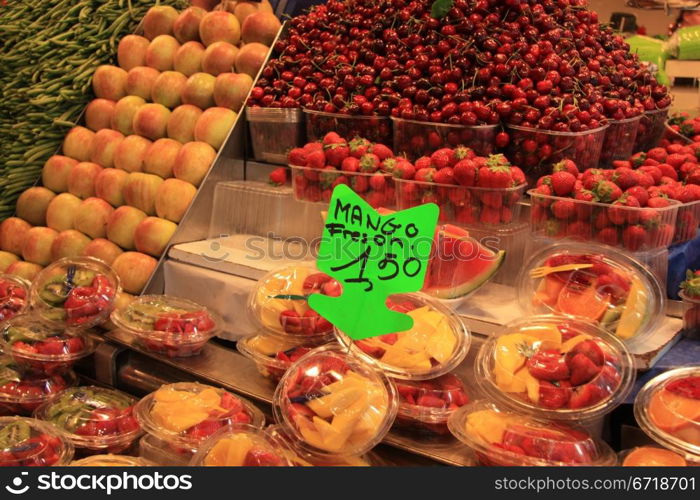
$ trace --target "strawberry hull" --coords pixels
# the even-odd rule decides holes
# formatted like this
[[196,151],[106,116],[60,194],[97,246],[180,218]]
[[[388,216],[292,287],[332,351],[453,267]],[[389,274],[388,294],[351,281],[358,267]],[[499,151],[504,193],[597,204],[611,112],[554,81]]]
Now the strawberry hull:
[[599,162],[608,125],[584,132],[559,132],[510,125],[506,126],[511,139],[509,147],[506,155],[512,163],[520,166],[526,174],[529,183],[534,185],[534,181],[544,175],[551,173],[553,165],[564,159],[569,159],[575,162],[580,170],[597,167]]
[[290,165],[292,172],[292,184],[295,200],[314,203],[329,203],[334,186],[342,183],[347,185],[375,209],[380,207],[391,208],[395,205],[395,195],[394,178],[389,174],[378,171],[373,173],[353,172],[331,169],[322,169]]
[[394,148],[398,154],[404,154],[411,160],[427,155],[441,148],[454,148],[458,146],[463,146],[473,149],[479,156],[487,156],[493,153],[496,147],[495,140],[501,125],[480,125],[470,126],[409,120],[392,117],[393,125],[393,138]]
[[647,111],[642,115],[639,125],[635,142],[634,151],[647,151],[657,146],[664,135],[665,129],[665,123],[668,117],[669,108]]
[[254,159],[258,161],[264,161],[277,164],[285,164],[288,151],[302,144],[304,139],[303,116],[300,109],[274,108],[246,107],[246,116],[250,132]]
[[384,144],[391,144],[392,134],[391,123],[387,117],[341,114],[320,112],[304,109],[304,113],[306,120],[306,135],[309,142],[320,140],[329,132],[335,132],[341,137],[349,141],[357,137],[361,137],[373,142]]

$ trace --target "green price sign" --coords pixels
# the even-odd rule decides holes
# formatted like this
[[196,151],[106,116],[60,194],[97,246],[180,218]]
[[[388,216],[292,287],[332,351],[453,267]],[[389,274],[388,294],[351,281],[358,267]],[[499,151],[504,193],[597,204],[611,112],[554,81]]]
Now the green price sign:
[[389,295],[419,291],[422,287],[426,272],[439,212],[436,204],[426,204],[403,211],[381,214],[376,211],[346,185],[338,185],[333,191],[317,260],[317,267],[342,283],[343,293],[339,298],[317,294],[311,295],[308,300],[311,307],[351,338],[356,340],[408,330],[414,325],[411,316],[390,310],[385,304]]

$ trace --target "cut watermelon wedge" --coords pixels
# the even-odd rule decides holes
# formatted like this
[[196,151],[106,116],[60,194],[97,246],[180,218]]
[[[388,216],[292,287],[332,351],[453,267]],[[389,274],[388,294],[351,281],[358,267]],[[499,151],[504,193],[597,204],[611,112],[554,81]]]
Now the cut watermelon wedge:
[[441,299],[453,299],[463,297],[477,290],[491,279],[496,273],[504,262],[505,252],[501,251],[495,252],[482,245],[476,240],[470,237],[468,232],[462,228],[445,224],[438,229],[426,275],[422,292]]

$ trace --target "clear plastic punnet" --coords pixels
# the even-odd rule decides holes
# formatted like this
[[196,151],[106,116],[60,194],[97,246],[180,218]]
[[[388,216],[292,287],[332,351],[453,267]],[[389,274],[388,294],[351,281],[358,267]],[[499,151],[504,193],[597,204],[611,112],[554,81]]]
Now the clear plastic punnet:
[[634,152],[641,151],[647,151],[657,146],[664,135],[666,119],[668,119],[669,107],[662,109],[658,109],[646,111],[642,116],[640,121],[634,148]]
[[491,337],[483,344],[475,362],[476,381],[482,391],[500,406],[539,418],[567,421],[589,421],[607,414],[622,403],[631,390],[636,374],[631,355],[622,341],[589,322],[555,315],[525,317],[506,325],[500,333]]
[[648,267],[632,258],[609,247],[579,243],[561,243],[544,247],[533,255],[523,267],[518,278],[517,289],[521,308],[529,314],[555,313],[592,322],[631,345],[642,342],[654,333],[665,311],[665,294],[662,286]]
[[638,131],[643,114],[634,117],[621,120],[609,120],[609,126],[606,131],[600,161],[601,166],[607,167],[611,167],[613,161],[620,160],[628,160],[633,153]]
[[85,455],[111,453],[117,454],[129,449],[142,433],[141,429],[133,413],[133,407],[137,400],[131,396],[116,390],[93,386],[83,386],[65,389],[35,410],[35,417],[51,424],[62,430],[78,451]]
[[213,435],[203,443],[190,462],[190,466],[243,467],[270,467],[291,466],[292,464],[288,459],[287,450],[282,447],[281,443],[270,438],[268,434],[258,428],[247,425],[236,425],[232,427],[223,428]]
[[185,454],[196,452],[203,441],[223,427],[240,424],[248,424],[258,427],[264,426],[264,416],[253,404],[222,389],[198,383],[181,382],[162,386],[139,401],[135,409],[136,417],[145,431],[169,445],[174,452]]
[[376,367],[391,377],[400,379],[429,380],[449,372],[460,364],[467,354],[471,341],[471,334],[459,317],[448,307],[436,300],[421,294],[401,294],[391,296],[387,301],[387,305],[390,309],[407,314],[413,318],[414,324],[410,330],[355,341],[336,328],[336,336],[340,344],[362,360]]
[[32,418],[12,417],[0,417],[0,466],[64,466],[69,464],[73,458],[74,450],[73,446],[60,430],[53,426]]
[[343,139],[350,140],[360,136],[374,143],[379,143],[391,146],[392,136],[391,121],[386,117],[371,115],[354,115],[324,112],[304,109],[304,113],[306,121],[306,134],[308,142],[321,140],[328,132],[337,132]]
[[645,433],[660,445],[680,454],[687,460],[700,463],[700,366],[691,366],[670,370],[650,380],[638,393],[634,405],[634,413],[638,424]]
[[428,155],[441,148],[448,147],[465,146],[471,148],[480,156],[488,156],[495,151],[495,139],[500,129],[500,124],[491,125],[487,124],[470,126],[465,125],[417,121],[392,117],[393,127],[393,142],[397,154],[405,154],[412,161],[424,155]]
[[273,411],[277,421],[286,425],[292,434],[303,446],[315,454],[334,456],[360,455],[368,451],[382,440],[391,427],[397,412],[398,402],[395,387],[383,374],[336,346],[324,346],[312,351],[293,364],[279,382],[273,398]]
[[448,422],[449,428],[453,435],[470,448],[476,455],[481,465],[490,466],[608,466],[615,465],[617,457],[611,448],[604,442],[594,438],[584,428],[559,422],[537,418],[504,409],[489,401],[479,400],[461,408],[452,414]]
[[304,143],[304,118],[299,108],[276,108],[246,107],[246,116],[251,138],[254,160],[278,164],[285,164],[288,152]]
[[349,172],[331,168],[313,168],[305,166],[289,165],[292,172],[292,184],[295,200],[304,202],[328,204],[335,186],[342,183],[348,186],[364,200],[374,208],[392,208],[395,204],[395,188],[394,179],[391,174],[379,171],[371,173],[363,172]]
[[27,281],[17,276],[4,274],[0,276],[0,322],[8,320],[24,312],[28,306],[29,291],[31,284]]
[[113,312],[111,318],[117,327],[133,335],[147,350],[171,357],[186,357],[199,354],[204,344],[218,332],[221,322],[218,316],[203,306],[189,300],[165,295],[145,295],[135,299],[124,308]]

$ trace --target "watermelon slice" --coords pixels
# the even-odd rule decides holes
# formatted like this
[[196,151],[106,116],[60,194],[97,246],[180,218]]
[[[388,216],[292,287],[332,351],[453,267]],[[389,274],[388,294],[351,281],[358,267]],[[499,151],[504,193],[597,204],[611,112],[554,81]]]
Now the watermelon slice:
[[434,297],[442,299],[453,299],[465,296],[475,291],[491,279],[504,262],[505,252],[501,251],[495,252],[482,245],[476,240],[470,237],[468,232],[462,228],[449,225],[445,225],[438,228],[422,291]]

